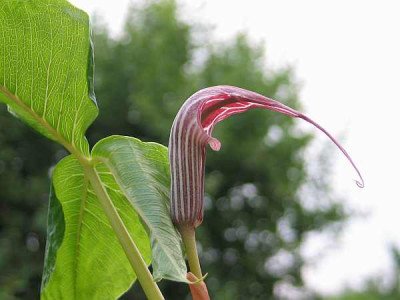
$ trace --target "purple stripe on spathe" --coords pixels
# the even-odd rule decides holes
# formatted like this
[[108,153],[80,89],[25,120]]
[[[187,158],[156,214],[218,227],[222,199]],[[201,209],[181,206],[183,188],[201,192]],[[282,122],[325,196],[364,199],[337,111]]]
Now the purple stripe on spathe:
[[262,108],[278,112],[289,116],[303,119],[325,133],[347,158],[358,174],[360,181],[355,181],[359,187],[364,187],[364,182],[360,172],[345,149],[323,128],[317,123],[301,113],[277,101],[247,90],[231,86],[215,86],[198,91],[187,100],[180,109],[175,119],[171,130],[169,144],[169,156],[171,172],[171,215],[175,224],[184,224],[194,227],[200,225],[203,219],[203,205],[205,158],[207,143],[215,151],[219,150],[221,146],[220,142],[211,136],[212,130],[216,124],[231,115],[255,108]]

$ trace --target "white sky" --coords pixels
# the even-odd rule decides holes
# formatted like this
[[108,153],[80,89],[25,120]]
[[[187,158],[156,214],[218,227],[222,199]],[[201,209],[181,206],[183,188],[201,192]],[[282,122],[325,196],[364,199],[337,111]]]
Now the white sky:
[[[334,175],[334,191],[345,198],[348,206],[366,214],[364,218],[355,218],[350,222],[333,249],[329,236],[321,235],[311,236],[303,251],[310,261],[318,257],[317,263],[305,269],[304,275],[308,286],[322,293],[334,293],[348,286],[358,286],[363,279],[377,273],[389,274],[390,261],[387,249],[390,242],[394,242],[400,247],[400,195],[397,185],[400,152],[398,114],[400,95],[400,1],[337,0],[333,1],[309,0],[298,1],[294,0],[268,1],[254,0],[238,1],[218,0],[198,1],[180,0],[184,5],[184,20],[194,19],[205,24],[215,25],[213,37],[224,41],[238,31],[246,31],[255,42],[265,42],[268,64],[275,66],[295,65],[296,75],[303,84],[300,96],[306,113],[319,122],[335,136],[347,136],[342,142],[362,171],[366,184],[365,190],[358,189],[352,180],[356,175],[339,151],[333,151],[335,164]],[[129,0],[112,1],[100,0],[95,1],[71,0],[74,4],[90,13],[98,10],[116,35],[120,30]],[[326,142],[326,137],[316,131],[318,137],[315,148]]]

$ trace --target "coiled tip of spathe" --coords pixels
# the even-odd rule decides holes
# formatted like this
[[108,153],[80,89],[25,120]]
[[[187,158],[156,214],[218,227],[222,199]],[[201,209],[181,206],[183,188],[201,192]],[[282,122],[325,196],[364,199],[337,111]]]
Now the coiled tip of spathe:
[[363,178],[361,177],[362,182],[361,180],[361,182],[357,180],[353,180],[355,181],[357,186],[360,188],[364,188],[365,185],[364,182]]
[[304,120],[318,128],[321,131],[327,136],[328,136],[333,143],[338,147],[348,160],[351,164],[357,173],[359,177],[359,180],[355,180],[356,184],[359,188],[364,188],[364,180],[361,174],[361,173],[347,152],[336,140],[330,133],[317,123],[303,114],[300,113],[296,116]]

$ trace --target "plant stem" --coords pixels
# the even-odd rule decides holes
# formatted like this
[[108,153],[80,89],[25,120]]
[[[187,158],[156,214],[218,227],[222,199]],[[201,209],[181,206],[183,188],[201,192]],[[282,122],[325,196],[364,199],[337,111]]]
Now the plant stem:
[[187,257],[189,264],[190,270],[198,279],[202,278],[202,274],[199,260],[197,251],[195,235],[195,229],[192,227],[188,225],[179,225],[178,228],[181,234],[182,238],[185,248]]
[[134,242],[131,237],[118,213],[113,204],[104,186],[101,181],[97,172],[93,165],[84,165],[84,171],[89,180],[110,223],[120,243],[123,248],[128,259],[142,287],[144,292],[149,300],[165,300],[157,285],[153,280],[153,278],[147,266]]

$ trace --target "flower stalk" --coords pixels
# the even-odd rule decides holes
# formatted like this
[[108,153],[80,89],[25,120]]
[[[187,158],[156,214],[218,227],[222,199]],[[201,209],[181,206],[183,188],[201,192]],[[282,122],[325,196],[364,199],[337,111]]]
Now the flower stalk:
[[178,226],[178,230],[180,231],[186,252],[187,257],[190,269],[190,270],[195,276],[196,277],[200,279],[202,278],[202,273],[199,260],[196,243],[195,233],[195,229],[191,226],[181,225],[182,226]]

